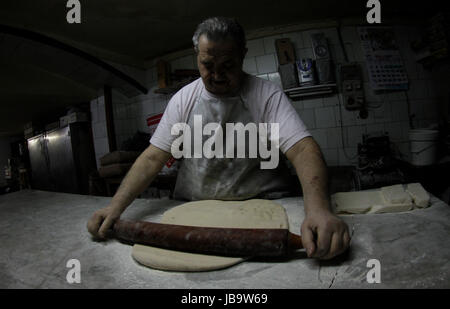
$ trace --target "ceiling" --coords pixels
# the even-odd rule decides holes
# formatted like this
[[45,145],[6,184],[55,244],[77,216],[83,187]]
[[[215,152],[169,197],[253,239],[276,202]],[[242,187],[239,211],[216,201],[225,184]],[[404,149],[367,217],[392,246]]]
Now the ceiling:
[[[145,69],[146,63],[155,58],[169,53],[190,47],[192,34],[197,24],[206,17],[218,15],[236,17],[248,32],[257,29],[324,19],[358,18],[363,21],[368,10],[363,0],[319,0],[313,1],[263,0],[253,1],[169,0],[161,1],[139,0],[128,1],[122,0],[109,0],[81,1],[81,24],[68,24],[66,20],[67,9],[65,0],[14,0],[0,3],[0,25],[33,32],[62,43],[65,46],[73,47],[81,61],[90,61],[84,56],[89,55],[99,60],[91,63],[89,69],[102,71],[95,82],[83,80],[82,74],[67,74],[73,65],[73,50],[61,50],[60,46],[50,48],[45,44],[38,44],[27,39],[13,43],[12,35],[0,32],[0,47],[11,52],[0,52],[0,136],[19,134],[23,131],[23,125],[28,121],[50,122],[58,119],[70,105],[88,102],[97,96],[99,84],[103,78],[110,80],[118,77],[117,72],[112,72],[102,65],[109,61]],[[397,17],[405,17],[421,19],[425,15],[436,11],[436,2],[429,1],[416,6],[409,1],[382,1],[382,18]],[[17,47],[22,49],[22,56],[14,56]],[[124,85],[130,85],[130,81],[120,75]],[[40,52],[48,57],[35,57]],[[57,60],[58,65],[51,63]]]

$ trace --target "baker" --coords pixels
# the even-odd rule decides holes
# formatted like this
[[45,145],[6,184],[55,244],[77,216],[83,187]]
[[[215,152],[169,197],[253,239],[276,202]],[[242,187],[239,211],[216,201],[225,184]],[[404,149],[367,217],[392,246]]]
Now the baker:
[[[194,120],[201,118],[203,124],[214,124],[223,129],[221,134],[202,135],[201,140],[203,144],[213,137],[220,135],[224,140],[237,139],[226,132],[227,124],[241,123],[246,126],[253,123],[257,126],[262,123],[277,128],[278,132],[267,129],[267,143],[278,145],[279,149],[294,166],[302,187],[305,211],[305,218],[301,227],[303,244],[309,257],[329,259],[345,251],[349,245],[350,239],[347,225],[331,212],[327,184],[327,171],[321,151],[281,88],[272,82],[249,75],[242,70],[244,58],[247,51],[244,30],[234,19],[215,17],[206,20],[199,24],[193,38],[200,78],[185,86],[172,97],[157,128],[150,141],[150,145],[137,159],[127,174],[108,206],[95,212],[87,224],[88,230],[93,236],[104,239],[113,224],[138,195],[146,189],[172,155],[172,144],[177,139],[172,130],[179,123],[194,127]],[[253,143],[246,134],[245,141],[247,157],[215,157],[200,155],[183,158],[179,169],[173,198],[188,200],[243,200],[253,198],[280,198],[286,195],[290,190],[289,172],[281,159],[275,168],[261,168],[262,157],[249,157]],[[199,140],[194,136],[190,139],[183,139],[183,147],[195,148]],[[241,141],[235,140],[234,146],[242,145]],[[235,154],[234,150],[226,149],[228,154]]]

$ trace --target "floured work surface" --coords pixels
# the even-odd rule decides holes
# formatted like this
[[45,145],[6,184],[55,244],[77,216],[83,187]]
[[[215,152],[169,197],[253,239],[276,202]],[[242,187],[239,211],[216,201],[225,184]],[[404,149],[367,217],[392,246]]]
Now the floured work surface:
[[[269,200],[254,199],[245,201],[228,201],[210,200],[190,202],[173,208],[165,212],[160,223],[196,226],[230,228],[281,228],[288,229],[288,219],[285,210],[281,205]],[[132,255],[135,260],[142,264],[156,269],[176,271],[206,271],[219,269],[231,266],[244,261],[247,257],[227,257],[192,253],[170,250],[137,244],[135,244],[132,251]]]
[[[354,215],[341,215],[342,219],[348,224],[352,237],[350,252],[336,261],[323,261],[305,258],[293,258],[282,262],[253,259],[222,270],[190,273],[157,271],[139,264],[131,258],[131,247],[114,240],[106,243],[92,241],[85,224],[95,210],[109,205],[111,198],[33,190],[22,190],[0,196],[0,224],[2,247],[0,251],[0,288],[66,288],[73,289],[86,288],[115,289],[119,288],[174,289],[276,289],[339,288],[354,289],[369,288],[450,288],[450,244],[448,240],[450,233],[450,205],[432,195],[429,207],[401,213]],[[178,201],[166,199],[136,199],[121,216],[124,220],[145,220],[158,222],[165,211],[183,203]],[[291,232],[298,233],[305,217],[303,200],[300,196],[274,200],[286,209]],[[67,282],[67,261],[73,258],[81,262],[81,283],[71,284]],[[377,259],[381,266],[381,283],[367,283],[367,273],[373,269],[366,266],[370,259]]]
[[331,197],[334,210],[336,213],[341,214],[386,213],[400,212],[409,211],[418,208],[423,208],[428,207],[430,199],[429,195],[419,183],[413,183],[405,185],[400,184],[382,187],[380,189],[368,191],[344,192],[335,193]]

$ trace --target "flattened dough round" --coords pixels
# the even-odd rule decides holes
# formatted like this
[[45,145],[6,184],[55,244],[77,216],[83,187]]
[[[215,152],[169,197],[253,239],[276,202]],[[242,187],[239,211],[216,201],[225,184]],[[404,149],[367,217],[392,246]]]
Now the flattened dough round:
[[[245,201],[228,201],[210,200],[189,202],[173,208],[165,212],[160,222],[168,224],[173,224],[212,227],[235,228],[289,228],[287,215],[284,208],[280,205],[270,200],[254,199]],[[237,264],[247,259],[246,257],[228,257],[189,253],[158,248],[143,245],[135,244],[132,251],[133,258],[138,262],[149,267],[157,269],[175,271],[205,271],[221,269]]]

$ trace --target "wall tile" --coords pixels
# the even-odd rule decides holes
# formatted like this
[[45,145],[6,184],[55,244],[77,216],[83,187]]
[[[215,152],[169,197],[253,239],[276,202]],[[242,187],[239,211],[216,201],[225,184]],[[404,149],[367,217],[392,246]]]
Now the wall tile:
[[255,57],[247,57],[244,59],[243,66],[243,71],[247,72],[248,74],[255,75],[257,74],[256,60]]
[[296,50],[296,54],[297,60],[301,59],[302,58],[310,58],[314,59],[314,57],[313,52],[311,48],[301,48]]
[[90,114],[91,112],[91,122],[93,123],[97,123],[98,121],[98,111],[96,99],[94,103],[94,101],[91,101]]
[[419,63],[416,63],[416,67],[417,77],[420,79],[431,79],[432,77],[432,73],[429,69],[425,69],[423,65]]
[[294,46],[294,49],[298,49],[305,48],[304,42],[303,41],[303,37],[301,33],[302,32],[293,32],[295,33],[290,33],[285,35],[285,37],[289,38]]
[[372,111],[374,122],[377,123],[384,122],[382,123],[390,122],[391,120],[391,110],[389,105],[387,104],[389,103],[381,103],[383,104],[379,104],[376,108],[375,107]]
[[170,62],[170,67],[172,72],[176,71],[174,70],[185,69],[197,69],[197,67],[194,55],[189,55],[177,59]]
[[354,111],[350,111],[346,110],[344,106],[342,104],[335,107],[335,112],[337,119],[337,124],[341,125],[341,121],[343,126],[348,126],[357,124],[356,123],[356,114],[358,114]]
[[275,40],[278,39],[282,38],[282,36],[280,35],[274,35],[276,36],[271,36],[263,38],[263,42],[265,54],[271,54],[276,53]]
[[300,113],[299,111],[299,115],[301,119],[304,123],[308,130],[316,128],[316,124],[315,117],[314,109],[303,109]]
[[338,148],[339,164],[340,166],[347,165],[356,165],[358,161],[357,152],[357,148],[340,148],[339,150]]
[[313,97],[307,98],[309,97],[304,97],[302,101],[303,101],[303,106],[305,109],[314,108],[318,108],[323,107],[323,98],[321,97]]
[[251,40],[247,41],[247,45],[248,51],[246,56],[249,57],[254,57],[261,56],[265,54],[263,40],[261,39],[254,39],[256,40]]
[[423,117],[427,119],[437,119],[439,118],[439,114],[438,109],[437,100],[433,99],[429,98],[431,99],[424,100],[424,110]]
[[336,106],[332,107],[331,105],[331,107],[334,111],[336,122],[336,126],[340,126],[342,121],[341,120],[340,110],[340,106]]
[[97,108],[98,100],[97,98],[90,101],[90,110],[95,109]]
[[410,100],[420,99],[424,99],[427,98],[428,92],[427,85],[427,81],[425,80],[410,80],[409,90],[408,91],[408,95]]
[[407,102],[404,100],[400,101],[391,101],[390,103],[391,109],[392,121],[401,121],[408,120],[408,109]]
[[257,72],[260,74],[276,72],[278,71],[274,54],[269,54],[262,56],[256,57]]
[[366,133],[366,127],[364,126],[349,126],[351,127],[346,127],[344,131],[344,136],[345,146],[349,148],[357,148],[358,143],[362,143],[362,135]]
[[327,144],[329,148],[343,148],[342,135],[341,127],[334,127],[332,128],[327,128]]
[[109,151],[108,139],[106,137],[102,138],[96,139],[95,148],[95,152],[103,155],[110,152]]
[[324,29],[321,29],[321,33],[322,31],[325,35],[327,39],[329,45],[335,45],[339,44],[339,38],[338,33],[336,28],[328,28]]
[[334,127],[338,124],[336,122],[335,111],[333,107],[326,107],[322,108],[318,108],[314,109],[315,113],[316,123],[316,127],[319,128]]
[[323,99],[323,104],[325,107],[330,106],[338,106],[339,104],[338,96],[337,95],[334,95],[330,96],[324,96]]
[[358,40],[357,42],[353,42],[352,44],[352,48],[353,54],[355,61],[359,62],[363,62],[365,59],[364,53],[362,47],[361,42]]
[[319,31],[309,30],[305,30],[307,31],[301,31],[302,35],[304,47],[312,50],[311,34]]
[[98,122],[105,122],[106,120],[105,111],[104,98],[103,96],[99,98],[97,107],[98,111]]
[[[329,45],[330,52],[331,58],[334,62],[336,64],[344,63],[345,62],[345,58],[344,53],[340,45]],[[349,48],[347,45],[349,44],[346,44],[345,46],[347,54],[348,58],[349,56],[349,62],[354,61],[352,57],[353,57],[353,51],[352,53],[351,43]]]
[[345,26],[341,28],[341,33],[342,39],[344,43],[350,42],[351,43],[356,42],[360,42],[360,40],[357,29],[356,27]]
[[404,123],[402,122],[393,122],[389,123],[385,123],[385,129],[389,134],[390,139],[393,141],[401,141],[405,139],[406,135],[407,128],[404,128]]
[[373,124],[367,125],[366,133],[367,132],[369,134],[373,133],[384,132],[385,130],[383,122],[378,124]]
[[427,86],[427,97],[430,98],[435,99],[439,98],[439,94],[438,85],[436,85],[435,81],[431,79],[427,79],[425,82]]
[[339,164],[339,156],[338,149],[336,148],[330,148],[326,149],[322,149],[322,152],[324,156],[327,166],[338,166]]
[[377,94],[370,86],[369,82],[364,82],[363,85],[364,92],[366,100],[369,102],[377,103],[382,101],[383,95]]
[[309,130],[309,131],[312,135],[314,139],[319,145],[322,148],[326,148],[328,147],[327,138],[327,130],[325,129],[311,129],[313,130]]
[[150,115],[155,113],[156,111],[154,101],[151,99],[147,99],[142,102],[141,103],[142,111],[144,115]]
[[417,79],[418,77],[417,64],[415,60],[413,59],[403,59],[403,61],[407,76],[410,82],[413,79]]
[[92,126],[94,137],[95,138],[102,138],[107,137],[106,123],[97,123]]
[[299,111],[299,113],[301,113],[303,109],[303,101],[301,100],[294,100],[296,101],[290,100],[291,104],[293,105],[295,109]]

